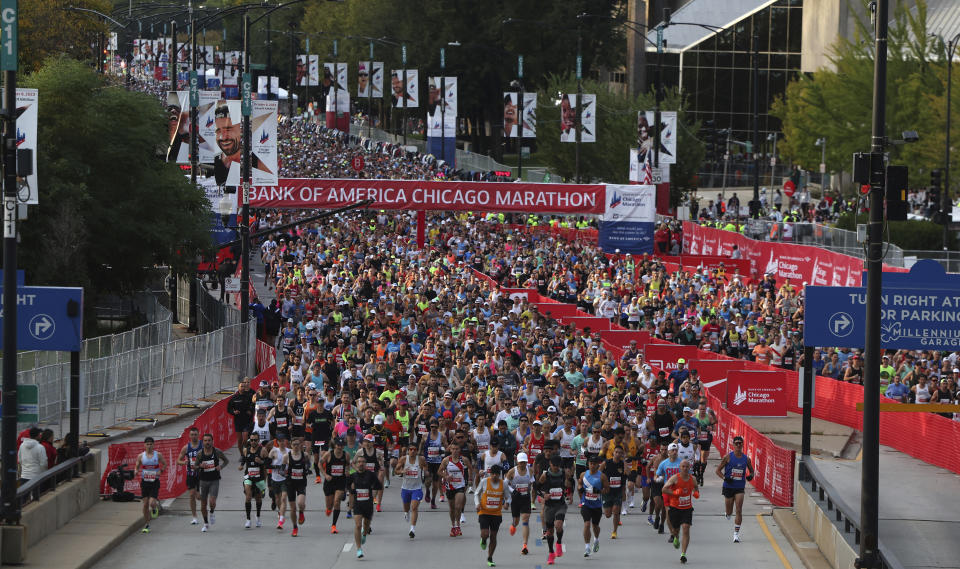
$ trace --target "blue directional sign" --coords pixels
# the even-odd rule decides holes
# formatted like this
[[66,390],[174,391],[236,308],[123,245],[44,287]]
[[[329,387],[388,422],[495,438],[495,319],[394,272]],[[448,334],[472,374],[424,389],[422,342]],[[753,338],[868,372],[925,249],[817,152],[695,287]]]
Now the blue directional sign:
[[[17,287],[17,348],[21,350],[80,351],[82,344],[82,323],[83,289],[78,287]],[[4,313],[0,307],[0,342],[2,342],[2,325]]]
[[[881,295],[881,346],[888,349],[924,349],[953,350],[960,349],[960,288],[944,289],[925,289],[885,287]],[[804,343],[809,346],[831,346],[864,347],[866,327],[866,289],[862,287],[833,287],[811,286],[806,288],[806,303],[804,333]]]

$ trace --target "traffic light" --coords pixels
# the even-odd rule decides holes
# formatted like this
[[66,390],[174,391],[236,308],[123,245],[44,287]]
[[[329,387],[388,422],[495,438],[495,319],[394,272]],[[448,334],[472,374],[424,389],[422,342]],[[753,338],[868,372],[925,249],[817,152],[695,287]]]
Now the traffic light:
[[710,163],[718,161],[718,148],[716,144],[716,135],[715,122],[712,120],[705,120],[703,128],[706,152],[705,155],[705,160]]
[[891,165],[886,168],[885,192],[886,206],[886,217],[888,221],[905,221],[909,210],[907,200],[908,172],[908,167],[900,165]]
[[939,169],[931,170],[931,185],[927,193],[927,198],[929,215],[934,222],[940,222],[941,209],[942,172]]

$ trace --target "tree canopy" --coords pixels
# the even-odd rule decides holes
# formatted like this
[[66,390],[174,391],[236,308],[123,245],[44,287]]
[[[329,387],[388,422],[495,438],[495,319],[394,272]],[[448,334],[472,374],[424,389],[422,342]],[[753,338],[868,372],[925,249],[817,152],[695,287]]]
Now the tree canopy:
[[[831,60],[836,69],[821,69],[810,75],[802,75],[788,85],[785,95],[774,103],[771,113],[783,121],[784,138],[778,150],[804,168],[816,171],[821,159],[821,149],[814,144],[817,138],[827,138],[826,164],[829,171],[850,171],[853,153],[868,150],[871,142],[874,45],[872,28],[868,19],[854,15],[855,32],[852,38],[840,38],[834,46]],[[945,49],[942,40],[928,35],[926,2],[918,0],[914,14],[899,0],[895,17],[889,28],[886,129],[888,140],[898,140],[904,130],[919,132],[919,143],[891,146],[891,163],[910,165],[910,184],[915,187],[928,185],[930,170],[942,167],[945,153],[946,79],[947,73]],[[952,90],[957,91],[960,81],[955,72]],[[960,106],[953,96],[954,115]]]
[[157,155],[166,138],[166,117],[156,98],[111,84],[82,63],[64,57],[49,59],[41,69],[21,80],[21,86],[39,89],[38,160],[39,205],[30,207],[29,218],[20,224],[22,238],[18,265],[26,270],[29,283],[88,287],[88,295],[131,292],[142,289],[151,267],[162,263],[186,270],[195,259],[196,253],[210,248],[208,203],[202,191],[191,185],[176,165],[163,162]]

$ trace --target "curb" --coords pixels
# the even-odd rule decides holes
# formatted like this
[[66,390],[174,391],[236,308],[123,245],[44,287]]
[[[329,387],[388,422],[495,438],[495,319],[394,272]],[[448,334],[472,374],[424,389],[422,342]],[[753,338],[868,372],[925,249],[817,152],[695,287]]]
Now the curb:
[[834,569],[822,553],[817,545],[802,526],[796,514],[792,509],[776,508],[772,514],[782,533],[789,542],[806,569]]

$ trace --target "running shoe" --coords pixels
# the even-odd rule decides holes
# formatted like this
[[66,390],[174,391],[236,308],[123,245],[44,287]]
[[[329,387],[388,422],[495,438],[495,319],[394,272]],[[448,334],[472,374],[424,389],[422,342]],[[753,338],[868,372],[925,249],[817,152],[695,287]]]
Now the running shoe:
[[210,525],[214,525],[215,523],[216,517],[214,512],[212,510],[209,515]]
[[509,532],[511,536],[515,535],[517,529],[515,525],[511,524],[509,528]]
[[361,537],[361,544],[365,544],[365,543],[367,539],[367,534],[365,533],[363,533]]
[[262,523],[260,518],[258,516],[255,525],[258,528],[262,527]]
[[472,495],[473,493],[474,495],[474,488],[472,486],[468,486],[468,493]]
[[331,534],[337,534],[339,533],[337,528],[336,525],[332,525],[330,531]]
[[456,532],[456,527],[451,527],[450,533],[449,536],[452,537],[456,537],[457,533]]
[[317,475],[315,479],[315,484],[319,484],[321,483],[323,479],[322,476],[318,475]]
[[488,567],[494,567],[496,566],[495,562],[492,559],[488,558],[487,563]]
[[277,504],[274,498],[272,498],[271,501],[271,510],[276,510],[277,508]]
[[247,519],[245,522],[244,527],[246,529],[250,529],[251,527],[251,520]]
[[521,554],[523,555],[527,555],[529,552],[528,548],[526,543],[524,543],[522,548],[521,550]]
[[431,509],[435,510],[435,509],[439,508],[438,507],[435,502],[431,502]]
[[665,532],[664,525],[662,522],[659,526],[658,530],[658,534],[664,534]]
[[350,519],[353,517],[352,510],[348,510],[346,514],[346,518],[349,519]]
[[151,517],[154,519],[158,518],[160,512],[159,507],[157,508],[151,508]]
[[294,527],[291,533],[292,538],[293,537],[297,537],[299,532],[297,527]]
[[647,519],[647,523],[650,525],[655,527],[654,525],[654,521],[652,517],[653,516],[648,516]]
[[680,545],[680,541],[679,537],[674,537],[673,542],[675,549],[679,549]]
[[734,543],[738,543],[741,541],[740,538],[740,533],[738,532],[734,532],[733,537],[733,541]]
[[556,557],[562,557],[564,553],[564,549],[563,544],[559,543],[557,543],[555,547],[555,551]]
[[405,521],[409,521],[410,519],[410,513],[408,512],[404,512],[404,519]]
[[460,520],[460,524],[465,524],[467,521],[465,515],[466,514],[461,513]]
[[325,514],[328,518],[331,515],[332,511],[333,510],[327,509],[325,509]]
[[385,488],[389,488],[390,486],[390,479],[386,479],[388,480],[385,480],[385,485],[384,483]]
[[299,514],[298,521],[299,524],[304,524],[305,520],[305,516],[304,512],[301,511]]
[[362,549],[357,548],[356,557],[359,558],[363,558],[364,556]]
[[610,539],[614,540],[617,539],[617,532],[618,531],[614,530],[611,535]]
[[203,524],[202,529],[201,527],[201,532],[206,533],[208,530],[208,524]]
[[599,539],[595,539],[593,545],[593,552],[598,552],[600,547],[600,544]]
[[685,554],[681,554],[680,559],[681,564],[686,564],[687,562],[687,558]]
[[415,537],[415,532],[414,530],[410,530],[408,535],[410,539],[414,539]]
[[376,510],[377,512],[381,512],[382,511],[381,506],[381,504],[377,503],[376,506]]
[[554,565],[555,559],[555,554],[553,553],[549,553],[547,559],[547,564],[550,565]]
[[481,538],[480,542],[480,546],[481,550],[486,550],[487,544],[487,543],[485,538]]
[[146,534],[150,533],[151,530],[150,530],[149,526],[145,526],[141,531],[141,533]]
[[647,500],[643,500],[641,506],[641,512],[646,512],[648,504],[648,502]]
[[190,523],[192,525],[198,525],[199,523],[199,522],[197,518],[193,518]]
[[446,495],[441,495],[440,498],[440,502],[442,503],[446,501],[445,496]]
[[585,550],[583,556],[584,558],[589,557],[590,553],[590,548],[589,544],[585,546]]

